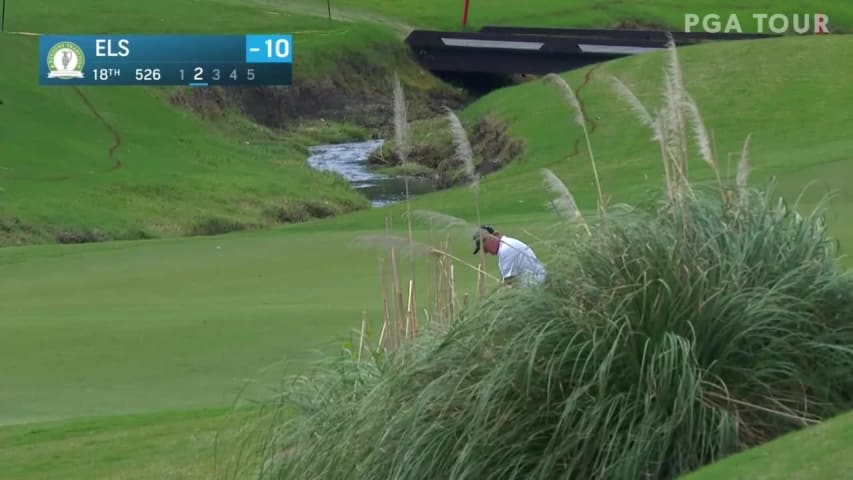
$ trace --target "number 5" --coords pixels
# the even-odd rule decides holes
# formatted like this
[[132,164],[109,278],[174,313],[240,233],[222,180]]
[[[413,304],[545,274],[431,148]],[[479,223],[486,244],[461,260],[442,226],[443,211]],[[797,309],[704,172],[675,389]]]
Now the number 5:
[[250,81],[255,79],[255,76],[254,69],[248,69],[247,72],[247,79],[250,80]]

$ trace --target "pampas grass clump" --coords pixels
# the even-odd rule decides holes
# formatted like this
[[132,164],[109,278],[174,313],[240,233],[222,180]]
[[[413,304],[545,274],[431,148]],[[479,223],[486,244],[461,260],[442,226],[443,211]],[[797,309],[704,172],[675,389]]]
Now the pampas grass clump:
[[[853,276],[839,267],[820,209],[803,217],[771,194],[748,187],[747,138],[734,186],[722,179],[698,107],[683,87],[673,46],[666,71],[663,107],[652,115],[618,79],[614,85],[660,145],[666,186],[655,203],[642,204],[620,212],[607,211],[597,173],[598,213],[591,222],[582,215],[568,188],[551,171],[544,171],[544,180],[567,224],[581,224],[549,242],[553,254],[544,285],[522,289],[500,289],[459,314],[444,331],[427,330],[394,351],[379,351],[365,358],[349,354],[322,373],[288,387],[271,410],[289,415],[272,423],[260,449],[264,462],[259,477],[266,479],[653,479],[669,480],[732,453],[853,408]],[[698,189],[688,182],[688,144],[693,137],[701,160],[716,173],[717,185],[711,190]],[[573,109],[578,103],[568,83],[548,77]]]
[[566,252],[549,265],[549,281],[541,288],[503,291],[488,298],[441,337],[425,334],[406,348],[406,362],[395,361],[393,354],[359,370],[353,364],[309,381],[289,405],[299,405],[298,415],[279,427],[278,449],[294,448],[295,455],[277,465],[270,478],[521,479],[581,478],[634,479],[671,479],[727,455],[853,408],[853,278],[838,268],[820,216],[799,217],[766,194],[752,192],[747,210],[721,214],[720,199],[698,193],[675,215],[653,204],[604,221],[589,235],[577,235],[554,242]]

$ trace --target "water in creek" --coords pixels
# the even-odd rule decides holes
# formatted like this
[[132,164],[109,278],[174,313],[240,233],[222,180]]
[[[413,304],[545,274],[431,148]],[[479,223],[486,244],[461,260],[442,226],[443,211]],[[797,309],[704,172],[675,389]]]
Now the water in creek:
[[[370,200],[373,206],[377,207],[405,199],[405,177],[385,174],[369,170],[367,159],[371,153],[382,146],[384,140],[371,140],[370,141],[311,146],[308,163],[313,169],[336,172],[341,175],[351,184],[353,188],[362,193]],[[409,176],[408,180],[410,197],[421,194],[432,192],[436,190],[435,182],[429,178]]]

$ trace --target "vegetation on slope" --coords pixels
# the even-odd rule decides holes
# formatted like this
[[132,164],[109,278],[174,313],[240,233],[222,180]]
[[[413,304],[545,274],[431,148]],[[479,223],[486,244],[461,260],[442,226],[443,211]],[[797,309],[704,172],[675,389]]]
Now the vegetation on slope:
[[[853,55],[853,40],[847,35],[706,44],[680,48],[686,86],[700,105],[709,127],[713,148],[724,172],[732,173],[745,136],[752,133],[754,179],[763,183],[775,177],[780,195],[793,202],[803,193],[800,206],[809,210],[827,193],[834,193],[826,216],[835,236],[845,245],[853,241],[853,229],[842,213],[853,207],[853,197],[846,179],[853,171],[853,142],[841,127],[850,115],[833,106],[853,102],[853,92],[838,81],[837,59]],[[489,93],[459,113],[469,132],[479,119],[488,116],[507,123],[509,137],[523,139],[525,148],[518,161],[483,178],[481,185],[481,213],[488,222],[505,225],[550,222],[554,215],[541,207],[548,201],[541,188],[538,168],[551,167],[562,178],[571,179],[573,192],[581,205],[593,202],[597,194],[582,131],[575,125],[561,121],[569,113],[558,92],[538,81]],[[576,91],[585,113],[605,192],[629,203],[644,199],[649,189],[659,187],[663,175],[658,146],[651,141],[648,129],[636,122],[630,108],[615,94],[609,77],[616,76],[630,86],[645,103],[656,104],[660,89],[656,81],[664,56],[652,52],[588,67],[567,73],[566,79]],[[434,209],[473,221],[470,194],[464,189],[456,189],[437,196],[413,199],[413,205]],[[382,221],[376,214],[358,213],[315,228],[362,227]],[[711,170],[691,167],[692,177],[701,183],[714,178]],[[400,219],[405,205],[391,207],[391,214]]]
[[[287,30],[297,36],[297,53],[293,87],[215,88],[40,87],[37,82],[37,36],[7,34],[0,37],[0,67],[9,74],[0,77],[0,122],[11,127],[0,130],[2,201],[0,205],[0,245],[51,242],[73,243],[107,240],[221,233],[328,216],[368,207],[368,202],[337,176],[312,171],[304,164],[309,144],[365,138],[381,130],[391,104],[387,89],[393,71],[400,71],[404,82],[414,93],[412,118],[435,111],[445,103],[456,105],[461,95],[418,68],[393,32],[378,24],[354,25],[233,2],[180,2],[155,1],[101,10],[98,2],[66,2],[46,15],[33,4],[15,4],[7,10],[9,30],[94,32],[104,30],[123,33],[156,32],[243,33]],[[199,17],[199,23],[186,25],[186,17]]]
[[[725,181],[697,105],[682,85],[682,73],[672,48],[664,82],[665,104],[650,114],[628,90],[621,91],[660,145],[666,190],[652,202],[610,207],[598,188],[598,214],[587,221],[567,188],[548,170],[546,179],[568,224],[555,227],[549,241],[548,279],[542,287],[499,290],[469,309],[460,310],[448,332],[427,330],[397,350],[380,347],[375,355],[364,354],[361,344],[330,371],[287,386],[273,412],[286,412],[291,420],[274,425],[261,447],[267,478],[556,478],[674,478],[724,456],[853,408],[853,276],[840,267],[820,209],[803,217],[771,191],[748,187],[748,142],[742,149],[734,182]],[[688,182],[688,136],[695,135],[699,157],[716,177],[715,188],[704,189]],[[587,130],[575,92],[559,76],[550,76],[575,110],[577,122]]]

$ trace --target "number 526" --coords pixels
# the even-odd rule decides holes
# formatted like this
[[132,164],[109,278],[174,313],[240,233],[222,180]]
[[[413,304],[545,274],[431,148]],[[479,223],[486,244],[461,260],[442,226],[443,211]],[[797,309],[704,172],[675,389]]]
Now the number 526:
[[148,81],[152,80],[157,81],[161,79],[161,73],[160,69],[143,68],[139,68],[135,70],[135,79],[138,81]]

